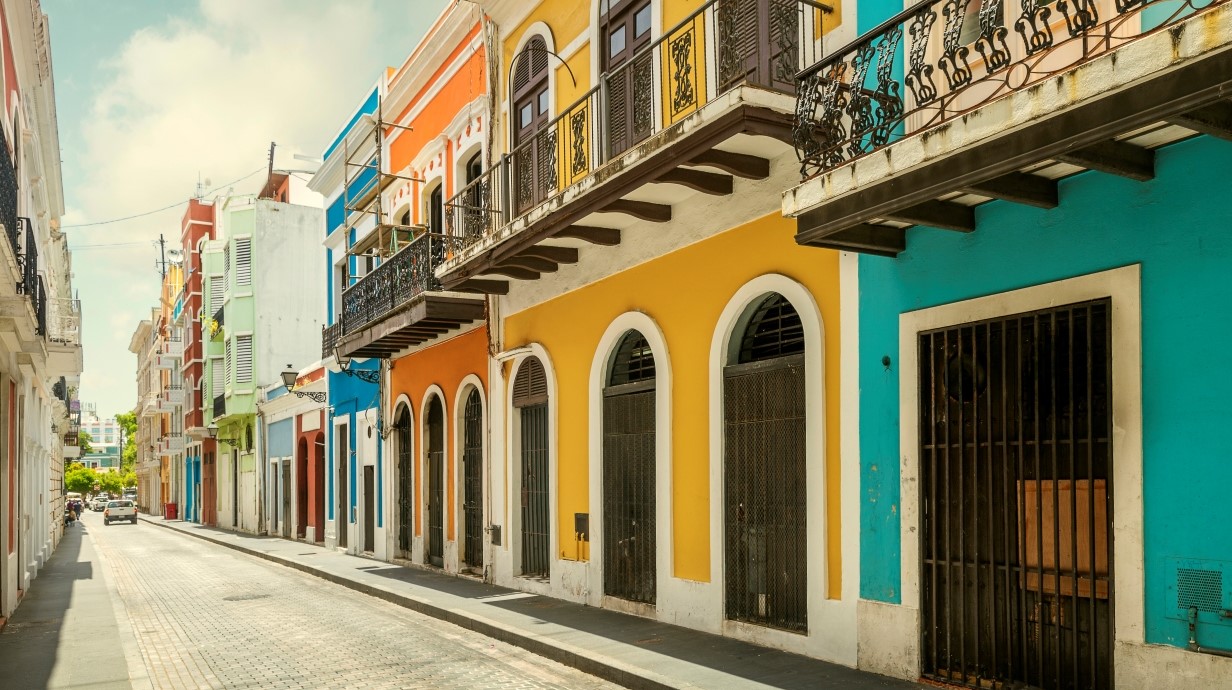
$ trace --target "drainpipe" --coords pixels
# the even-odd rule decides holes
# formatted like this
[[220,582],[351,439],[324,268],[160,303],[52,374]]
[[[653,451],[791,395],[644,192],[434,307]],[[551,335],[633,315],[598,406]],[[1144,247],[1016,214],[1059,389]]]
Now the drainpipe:
[[[1196,630],[1198,611],[1196,605],[1189,608],[1188,624],[1189,632],[1189,638],[1187,648],[1191,651],[1203,653],[1228,658],[1232,658],[1232,650],[1224,650],[1200,646],[1197,641],[1196,634]],[[1226,618],[1232,618],[1232,610],[1226,609],[1220,612],[1221,617]]]
[[[257,488],[256,494],[257,510],[257,524],[258,534],[264,536],[269,534],[265,519],[265,497],[266,485],[265,476],[268,471],[268,463],[266,458],[265,429],[265,415],[260,403],[257,406],[255,442],[256,446],[254,458]],[[263,391],[260,396],[262,398],[261,403],[265,402],[265,395]]]

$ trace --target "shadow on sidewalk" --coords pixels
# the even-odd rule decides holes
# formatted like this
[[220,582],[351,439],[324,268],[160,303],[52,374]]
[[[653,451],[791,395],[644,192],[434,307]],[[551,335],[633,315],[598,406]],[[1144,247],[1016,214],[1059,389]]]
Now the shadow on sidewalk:
[[0,634],[0,668],[4,686],[16,688],[48,688],[61,644],[61,636],[69,634],[92,634],[89,630],[64,630],[65,615],[72,603],[74,581],[94,579],[93,562],[78,560],[87,528],[79,521],[67,526],[57,548]]

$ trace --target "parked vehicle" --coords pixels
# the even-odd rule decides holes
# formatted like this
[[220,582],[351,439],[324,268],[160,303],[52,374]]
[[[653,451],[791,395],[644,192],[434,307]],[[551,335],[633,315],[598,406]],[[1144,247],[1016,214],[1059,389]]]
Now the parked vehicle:
[[112,521],[126,520],[135,525],[137,522],[137,509],[133,501],[127,500],[112,500],[107,503],[107,507],[104,511],[104,524],[109,526]]

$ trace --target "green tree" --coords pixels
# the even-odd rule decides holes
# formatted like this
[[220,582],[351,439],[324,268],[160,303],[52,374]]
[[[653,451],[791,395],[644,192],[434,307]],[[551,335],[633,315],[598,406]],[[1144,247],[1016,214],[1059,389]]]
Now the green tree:
[[137,476],[132,470],[122,473],[121,480],[124,488],[137,486]]
[[134,412],[123,412],[115,415],[116,420],[123,430],[125,441],[121,453],[121,473],[134,472],[137,450],[136,440],[138,431],[138,421]]
[[79,431],[79,445],[81,454],[86,455],[92,453],[93,449],[91,444],[92,436],[88,433],[84,431]]
[[98,474],[92,469],[84,467],[79,464],[74,463],[74,465],[66,474],[64,480],[65,491],[85,494],[93,491],[93,486],[98,480]]
[[103,472],[97,474],[97,482],[100,486],[100,490],[108,493],[114,496],[121,493],[124,485],[121,473],[115,472]]

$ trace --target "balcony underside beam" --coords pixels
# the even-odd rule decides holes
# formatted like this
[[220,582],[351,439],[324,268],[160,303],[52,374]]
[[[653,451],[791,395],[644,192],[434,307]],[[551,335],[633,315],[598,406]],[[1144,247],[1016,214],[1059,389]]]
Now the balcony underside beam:
[[570,225],[556,232],[553,236],[557,238],[575,239],[585,241],[595,245],[610,246],[618,245],[621,240],[621,233],[619,229],[581,225]]
[[769,161],[762,158],[718,150],[717,146],[739,134],[770,137],[782,141],[790,141],[792,115],[766,107],[743,104],[727,111],[682,136],[679,130],[670,128],[641,143],[637,149],[652,152],[575,198],[570,198],[509,238],[467,259],[438,277],[448,290],[473,278],[495,273],[520,280],[533,279],[508,274],[510,268],[494,269],[508,257],[517,255],[548,238],[571,238],[602,245],[619,243],[619,230],[580,225],[590,215],[599,212],[621,212],[654,222],[670,220],[671,206],[625,199],[643,186],[678,168],[686,161],[685,165],[714,167],[732,175],[759,179],[769,176]]
[[[1026,167],[1082,151],[1091,164],[1094,152],[1110,153],[1110,148],[1102,145],[1120,135],[1222,102],[1232,91],[1232,51],[1221,51],[1089,102],[1080,103],[1016,129],[930,161],[902,173],[871,182],[798,215],[796,241],[801,245],[824,246],[832,236],[879,218],[890,218],[901,210],[938,199],[957,190],[972,189],[997,178],[1021,172]],[[1110,147],[1139,164],[1135,174],[1143,173],[1143,157],[1120,147]],[[845,166],[826,175],[850,173]]]
[[962,232],[972,232],[975,228],[974,208],[957,203],[933,200],[924,202],[886,214],[886,219],[917,225],[923,225]]
[[671,183],[687,187],[703,193],[720,196],[732,194],[734,181],[732,176],[681,167],[671,170],[657,178],[655,182]]
[[579,250],[572,247],[541,245],[535,245],[524,250],[517,255],[523,257],[535,257],[549,260],[559,264],[568,264],[577,263],[579,256]]
[[341,338],[337,346],[342,354],[353,357],[385,357],[408,346],[421,343],[485,317],[485,300],[481,297],[464,297],[434,293],[425,293],[406,306],[394,311],[364,328]]
[[1058,183],[1054,180],[1025,173],[1015,172],[966,186],[962,191],[992,198],[1048,209],[1054,208],[1059,204]]
[[524,253],[508,258],[501,262],[500,267],[504,267],[523,268],[541,273],[551,273],[557,271],[559,264],[550,260],[534,256],[529,256]]
[[453,288],[455,291],[468,293],[504,295],[508,294],[510,284],[506,281],[476,279],[472,279],[459,284]]
[[672,214],[672,209],[670,205],[625,199],[617,199],[598,210],[604,212],[622,213],[643,220],[651,222],[667,222],[671,220]]
[[1232,140],[1232,104],[1227,101],[1220,101],[1200,108],[1168,118],[1169,122],[1198,132],[1227,140]]
[[1154,151],[1137,146],[1113,140],[1107,140],[1070,152],[1057,155],[1055,160],[1139,181],[1146,181],[1154,178]]

